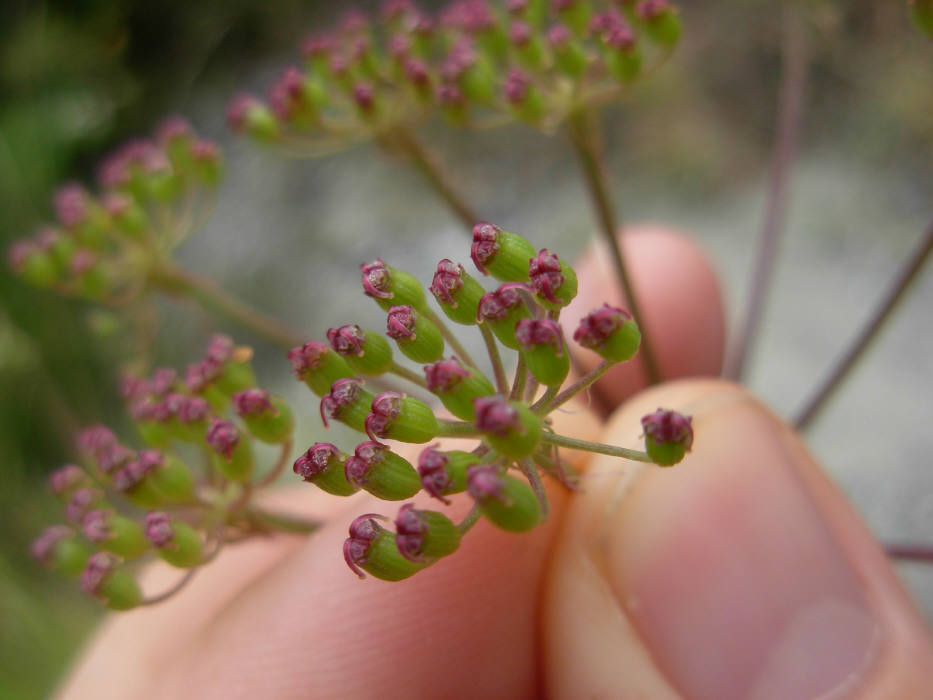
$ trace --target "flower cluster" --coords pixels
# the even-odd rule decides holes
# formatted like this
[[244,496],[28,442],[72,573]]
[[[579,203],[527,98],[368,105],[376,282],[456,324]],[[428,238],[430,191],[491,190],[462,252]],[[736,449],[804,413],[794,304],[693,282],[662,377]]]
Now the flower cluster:
[[551,130],[569,115],[585,107],[605,102],[646,72],[646,52],[663,59],[672,49],[682,33],[678,11],[665,0],[619,0],[613,3],[588,0],[507,0],[502,6],[483,0],[454,0],[432,17],[408,0],[387,0],[377,21],[356,10],[346,14],[335,30],[310,36],[301,47],[304,63],[288,67],[269,88],[267,100],[241,93],[229,104],[229,125],[260,140],[278,143],[295,152],[312,154],[370,138],[390,140],[394,132],[439,111],[453,124],[469,126],[496,124],[513,119]]
[[99,189],[96,195],[78,183],[63,185],[54,196],[55,225],[44,226],[35,236],[14,243],[8,251],[8,259],[12,268],[30,283],[66,294],[114,304],[134,298],[146,284],[154,264],[173,249],[184,237],[201,226],[213,207],[213,193],[222,171],[221,155],[215,143],[198,136],[184,118],[172,117],[161,125],[150,140],[136,140],[125,144],[105,159],[99,169]]
[[[406,359],[422,366],[420,373],[398,362],[392,344],[378,332],[350,324],[328,329],[326,342],[310,341],[288,353],[295,375],[320,397],[320,411],[325,424],[338,420],[367,438],[348,450],[328,442],[315,442],[294,461],[294,473],[332,495],[348,496],[362,489],[385,501],[406,501],[422,490],[444,504],[452,494],[467,492],[475,504],[469,517],[457,524],[443,513],[403,503],[394,520],[394,532],[383,526],[386,516],[368,513],[353,521],[343,552],[351,570],[388,580],[404,579],[456,550],[463,535],[481,516],[502,529],[519,533],[536,527],[547,515],[548,507],[542,473],[568,485],[575,477],[557,452],[558,447],[587,450],[668,466],[678,463],[692,446],[691,419],[663,409],[644,418],[645,452],[587,442],[555,434],[548,415],[585,389],[614,364],[631,360],[639,350],[640,334],[635,320],[624,310],[605,305],[584,317],[572,334],[573,341],[604,358],[597,369],[569,384],[570,350],[559,314],[577,294],[577,277],[571,266],[547,249],[537,250],[524,238],[487,222],[474,227],[471,257],[476,269],[501,283],[489,291],[460,264],[448,259],[440,260],[428,289],[445,316],[457,325],[477,327],[486,344],[494,376],[487,377],[446,322],[428,303],[429,295],[415,277],[378,259],[361,267],[362,290],[386,312],[386,335]],[[442,449],[433,441],[445,437],[476,438],[479,444],[471,451]],[[414,465],[390,447],[389,441],[426,445]],[[423,396],[393,389],[376,392],[369,385],[401,378]],[[507,381],[503,355],[506,351],[517,353],[515,375]],[[438,415],[433,406],[440,402],[450,417]]]
[[[171,368],[158,368],[147,377],[127,376],[121,387],[131,415],[147,447],[136,450],[124,445],[109,428],[99,425],[82,430],[76,441],[81,463],[65,465],[50,476],[50,487],[63,504],[68,525],[50,526],[33,544],[34,557],[63,574],[80,576],[83,589],[113,609],[128,609],[148,602],[137,584],[128,563],[157,556],[172,566],[192,570],[206,563],[224,542],[268,530],[268,517],[250,503],[251,490],[274,479],[288,463],[293,429],[293,414],[281,399],[256,386],[248,348],[236,347],[227,336],[213,337],[201,362],[189,366],[184,380]],[[257,478],[256,440],[281,447],[281,456],[266,474]],[[197,470],[185,457],[200,452],[204,466]]]

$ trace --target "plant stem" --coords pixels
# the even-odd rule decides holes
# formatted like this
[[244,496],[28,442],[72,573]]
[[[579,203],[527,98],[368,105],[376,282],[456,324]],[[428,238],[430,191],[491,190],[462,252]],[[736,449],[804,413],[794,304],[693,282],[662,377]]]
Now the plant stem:
[[890,558],[927,564],[933,564],[933,548],[922,545],[911,545],[889,544],[885,546],[885,551]]
[[450,182],[448,175],[421,143],[406,129],[400,127],[393,130],[391,134],[395,142],[411,160],[434,190],[446,203],[453,212],[467,228],[471,232],[474,225],[482,219]]
[[902,268],[881,302],[846,352],[806,403],[794,421],[794,426],[799,429],[806,429],[818,415],[830,398],[876,338],[919,273],[933,251],[933,223],[932,221],[923,239]]
[[642,336],[640,356],[650,384],[658,383],[660,378],[652,343],[646,328],[639,301],[636,295],[622,249],[616,235],[619,230],[619,222],[612,202],[607,172],[601,154],[598,125],[590,112],[582,109],[569,117],[567,123],[568,133],[596,211],[600,231],[608,247],[622,293],[633,316],[639,324]]
[[282,444],[279,457],[275,464],[265,476],[256,483],[252,485],[253,489],[258,489],[273,483],[281,474],[288,462],[292,448],[292,441],[288,440]]
[[422,388],[426,388],[427,384],[425,378],[419,375],[415,372],[393,361],[389,371],[394,374],[415,384]]
[[163,263],[151,276],[152,283],[163,292],[171,296],[187,296],[198,302],[202,307],[226,317],[270,342],[285,349],[289,349],[303,343],[304,339],[302,334],[288,327],[278,320],[252,307],[225,291],[213,280],[183,269],[171,263]]
[[572,385],[555,397],[550,387],[547,392],[531,409],[536,413],[545,415],[562,405],[581,392],[587,389],[612,367],[613,364],[606,359]]
[[464,535],[477,523],[481,516],[481,512],[478,506],[475,504],[464,518],[457,526],[461,535]]
[[545,432],[542,436],[542,441],[562,447],[582,451],[597,453],[641,462],[654,463],[646,452],[600,443],[591,442],[568,437],[552,433]]
[[439,419],[440,429],[437,437],[472,437],[477,435],[478,433],[473,423],[458,421]]
[[734,343],[726,363],[725,376],[737,380],[742,378],[753,345],[758,336],[777,258],[778,246],[785,227],[786,212],[789,199],[788,187],[797,151],[807,77],[808,52],[806,37],[806,27],[797,7],[792,2],[783,5],[783,28],[781,84],[779,89],[777,122],[772,164],[764,213],[747,306]]
[[464,364],[478,370],[478,367],[466,349],[442,318],[430,309],[426,309],[421,312],[428,317],[438,328],[445,339],[450,345],[454,352]]
[[260,531],[280,531],[301,534],[308,534],[315,531],[321,527],[322,523],[318,521],[310,520],[301,517],[288,514],[272,512],[256,508],[246,509],[244,514],[250,522],[261,526]]
[[497,342],[491,330],[485,324],[480,323],[478,327],[482,335],[493,370],[496,382],[498,392],[504,396],[509,392],[509,386],[504,367],[498,347]]
[[541,506],[542,520],[546,519],[549,514],[549,504],[546,492],[534,463],[529,459],[524,459],[519,462],[519,467],[529,482]]
[[158,594],[144,598],[140,603],[138,607],[154,605],[164,601],[181,591],[194,577],[200,570],[200,566],[189,570],[174,584],[169,588]]
[[510,400],[516,400],[522,398],[527,378],[527,367],[523,354],[519,353],[518,363],[515,372],[514,380],[510,395]]

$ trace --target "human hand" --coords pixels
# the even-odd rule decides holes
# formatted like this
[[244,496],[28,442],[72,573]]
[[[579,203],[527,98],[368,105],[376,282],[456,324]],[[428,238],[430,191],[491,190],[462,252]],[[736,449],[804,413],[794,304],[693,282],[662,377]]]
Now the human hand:
[[[529,534],[513,535],[479,522],[455,555],[403,582],[357,581],[339,556],[347,525],[357,514],[380,508],[367,494],[341,500],[309,488],[294,488],[280,495],[281,504],[328,523],[310,539],[279,537],[230,547],[181,594],[163,604],[111,617],[86,651],[61,693],[65,698],[568,697],[806,698],[819,696],[924,697],[933,685],[933,645],[923,622],[903,592],[881,550],[793,433],[742,388],[710,378],[669,383],[629,398],[643,383],[636,368],[606,379],[599,390],[609,406],[628,399],[604,424],[590,412],[558,414],[565,433],[637,448],[640,416],[661,406],[694,415],[694,452],[676,468],[660,469],[598,456],[588,461],[579,494],[552,488],[550,521]],[[723,344],[722,311],[715,280],[698,251],[677,236],[653,228],[627,239],[649,332],[653,333],[664,377],[718,374]],[[593,263],[580,265],[581,312],[604,301],[611,286]],[[179,574],[160,568],[149,571],[143,584],[154,591],[169,585]],[[454,505],[461,516],[470,505],[463,498]]]

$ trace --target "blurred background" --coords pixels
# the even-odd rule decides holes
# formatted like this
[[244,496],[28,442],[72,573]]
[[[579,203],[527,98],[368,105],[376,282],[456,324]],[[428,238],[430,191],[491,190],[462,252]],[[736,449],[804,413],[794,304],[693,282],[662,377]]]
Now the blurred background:
[[[438,258],[468,254],[463,229],[422,185],[419,175],[367,145],[314,161],[288,161],[232,137],[223,124],[225,102],[240,88],[262,91],[279,69],[298,58],[294,48],[311,27],[328,24],[348,3],[284,0],[2,1],[0,15],[0,247],[29,234],[52,217],[51,193],[62,180],[91,180],[99,156],[129,136],[147,133],[165,114],[180,112],[224,148],[229,166],[214,218],[178,253],[182,263],[219,279],[226,288],[311,335],[348,320],[377,322],[376,306],[360,302],[356,265],[382,254],[428,280]],[[793,182],[787,234],[761,341],[750,365],[749,384],[784,415],[792,415],[851,337],[922,233],[933,211],[933,44],[909,28],[904,2],[807,2],[812,58],[801,154]],[[605,113],[615,192],[624,221],[662,221],[690,230],[719,268],[733,320],[746,293],[768,169],[780,63],[780,2],[737,0],[729,2],[682,2],[686,40],[663,70]],[[30,561],[27,545],[60,510],[43,488],[46,474],[71,458],[74,427],[102,421],[129,432],[116,391],[116,370],[125,359],[123,343],[105,333],[112,321],[90,306],[29,287],[0,269],[0,698],[41,698],[51,690],[100,615],[96,605]],[[881,341],[808,435],[810,444],[882,539],[933,542],[933,463],[928,425],[933,424],[932,273],[918,282]],[[569,257],[592,236],[593,221],[566,142],[517,126],[468,135],[429,123],[422,136],[487,217]],[[165,303],[156,359],[178,367],[198,358],[210,331],[218,327],[256,346],[260,379],[301,406],[308,437],[318,429],[312,397],[292,380],[280,351],[191,307]],[[899,570],[933,620],[933,568],[901,565]]]

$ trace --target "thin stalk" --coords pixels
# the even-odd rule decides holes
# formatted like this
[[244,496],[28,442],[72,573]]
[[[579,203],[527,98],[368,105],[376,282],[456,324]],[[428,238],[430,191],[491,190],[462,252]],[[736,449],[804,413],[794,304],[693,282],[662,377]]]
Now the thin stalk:
[[933,223],[931,223],[923,239],[902,268],[881,302],[846,352],[806,403],[794,421],[794,426],[799,429],[806,429],[818,415],[825,405],[867,350],[883,328],[933,252]]
[[283,513],[277,513],[260,509],[247,509],[244,514],[252,525],[259,525],[260,532],[267,531],[278,531],[301,534],[308,534],[320,528],[322,524],[320,521],[306,519],[301,517]]
[[479,369],[469,353],[442,318],[430,309],[426,309],[421,312],[430,319],[438,328],[445,339],[450,345],[454,352],[463,363],[475,369]]
[[472,437],[477,435],[478,433],[473,423],[458,421],[439,419],[440,428],[437,437]]
[[619,221],[612,201],[608,176],[601,152],[598,127],[592,115],[584,109],[568,118],[567,125],[569,137],[580,165],[584,180],[588,188],[595,208],[601,234],[608,246],[622,294],[627,301],[631,313],[638,323],[642,335],[640,356],[650,384],[658,383],[660,378],[652,342],[645,326],[640,304],[631,281],[631,275],[616,235],[619,230]]
[[451,182],[446,171],[437,163],[435,159],[419,141],[407,130],[400,127],[391,132],[396,145],[400,147],[438,195],[442,198],[452,211],[466,227],[468,231],[472,231],[473,226],[482,219]]
[[537,470],[533,462],[529,459],[524,459],[519,462],[519,467],[529,482],[541,507],[542,519],[546,519],[549,514],[549,504],[546,492]]
[[610,445],[581,440],[552,433],[545,432],[542,436],[542,441],[562,447],[580,451],[584,451],[607,455],[641,462],[654,463],[646,452]]
[[477,523],[481,516],[481,512],[477,504],[474,505],[465,517],[457,526],[460,532],[461,536],[466,534]]
[[226,317],[272,343],[285,349],[289,349],[304,342],[304,336],[297,331],[288,327],[280,321],[250,306],[224,290],[213,280],[183,269],[172,264],[163,264],[152,276],[152,282],[159,289],[170,296],[187,296],[198,302],[202,307]]
[[500,394],[505,395],[509,392],[508,382],[496,340],[492,332],[485,324],[481,323],[478,327],[482,335],[493,370],[496,383],[497,389]]
[[792,3],[784,3],[783,10],[782,66],[778,102],[778,112],[772,165],[769,179],[764,212],[748,301],[737,335],[726,364],[725,376],[737,380],[742,378],[753,345],[758,336],[775,268],[779,243],[785,228],[786,211],[789,199],[789,183],[798,147],[799,135],[804,108],[804,97],[807,78],[808,54],[805,25],[798,8]]
[[885,546],[885,551],[889,557],[917,563],[933,564],[933,548],[921,545],[911,545],[889,544]]
[[518,363],[515,372],[514,380],[510,395],[512,401],[522,398],[527,378],[527,366],[523,354],[519,353]]
[[389,372],[409,381],[417,385],[422,388],[427,388],[427,384],[425,378],[413,371],[393,361]]
[[138,607],[154,605],[162,602],[175,595],[188,585],[200,569],[200,567],[189,570],[173,585],[164,591],[158,594],[144,598],[140,603]]
[[282,444],[279,457],[275,464],[265,476],[253,485],[253,489],[258,489],[273,483],[282,473],[288,463],[292,448],[292,441],[288,440]]
[[605,360],[561,393],[550,397],[551,389],[536,403],[532,407],[533,411],[541,415],[546,415],[588,388],[594,383],[613,366],[612,362]]

